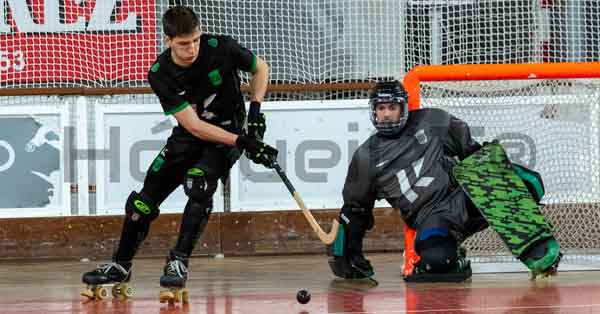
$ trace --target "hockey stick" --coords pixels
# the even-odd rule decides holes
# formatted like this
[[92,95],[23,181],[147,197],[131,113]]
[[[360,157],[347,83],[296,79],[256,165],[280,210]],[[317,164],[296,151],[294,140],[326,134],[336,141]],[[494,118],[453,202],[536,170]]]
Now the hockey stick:
[[337,220],[333,220],[331,229],[329,233],[326,233],[321,227],[311,213],[306,207],[302,199],[299,194],[291,183],[287,177],[285,173],[281,168],[275,160],[271,166],[275,169],[277,173],[292,195],[298,205],[301,209],[305,217],[321,241],[326,244],[330,244],[334,242],[338,232],[339,224]]

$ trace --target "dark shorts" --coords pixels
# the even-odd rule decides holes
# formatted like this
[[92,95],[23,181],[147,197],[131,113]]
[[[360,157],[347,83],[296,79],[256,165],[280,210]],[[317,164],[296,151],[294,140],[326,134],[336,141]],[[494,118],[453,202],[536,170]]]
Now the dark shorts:
[[225,145],[206,142],[173,136],[167,140],[167,143],[151,164],[147,171],[142,190],[144,194],[154,201],[157,207],[182,183],[187,172],[191,168],[199,168],[210,174],[210,177],[216,180],[227,177],[231,168],[240,156],[239,149]]

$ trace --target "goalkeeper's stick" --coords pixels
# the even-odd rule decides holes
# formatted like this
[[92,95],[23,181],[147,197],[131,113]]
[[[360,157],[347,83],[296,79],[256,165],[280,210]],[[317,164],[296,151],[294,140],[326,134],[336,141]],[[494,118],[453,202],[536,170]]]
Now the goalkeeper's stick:
[[276,170],[276,171],[285,185],[292,195],[298,205],[301,209],[305,217],[321,241],[326,244],[330,244],[333,243],[337,235],[339,227],[339,224],[337,220],[333,220],[331,229],[329,233],[326,233],[321,227],[311,213],[306,207],[302,199],[299,194],[291,183],[287,177],[285,173],[281,168],[275,160],[271,166]]

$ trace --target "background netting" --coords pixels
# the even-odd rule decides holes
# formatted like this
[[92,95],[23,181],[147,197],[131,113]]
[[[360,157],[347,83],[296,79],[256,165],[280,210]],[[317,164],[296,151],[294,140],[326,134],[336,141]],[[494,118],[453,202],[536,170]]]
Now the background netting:
[[[75,0],[53,1],[32,0],[28,1],[0,1],[0,87],[28,88],[91,87],[113,88],[132,87],[147,87],[146,72],[158,53],[164,49],[160,17],[171,4],[191,5],[200,15],[203,32],[229,34],[270,62],[273,84],[313,84],[363,82],[385,77],[401,78],[405,72],[419,64],[500,63],[520,63],[600,60],[600,1],[488,0],[457,1],[451,0],[424,1],[402,0],[356,1],[330,0],[275,1],[271,0],[204,0],[169,1],[161,0],[94,1]],[[359,97],[350,93],[307,93],[304,97]]]

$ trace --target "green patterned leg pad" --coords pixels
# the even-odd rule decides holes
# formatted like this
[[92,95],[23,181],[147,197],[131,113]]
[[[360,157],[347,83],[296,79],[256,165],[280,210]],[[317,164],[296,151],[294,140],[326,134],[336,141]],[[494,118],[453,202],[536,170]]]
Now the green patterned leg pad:
[[[498,233],[513,255],[519,258],[533,271],[543,270],[554,263],[558,257],[560,248],[554,239],[551,227],[546,221],[544,216],[540,211],[536,202],[533,198],[522,179],[516,173],[504,150],[500,144],[494,143],[486,145],[480,150],[464,160],[453,168],[454,176],[473,202],[486,218],[494,230]],[[527,257],[538,243],[548,246],[543,257],[533,260]]]

